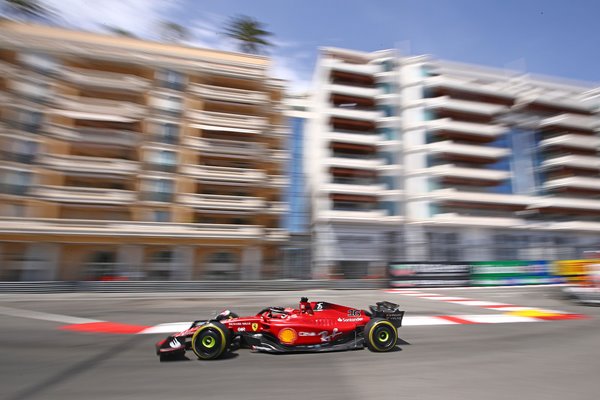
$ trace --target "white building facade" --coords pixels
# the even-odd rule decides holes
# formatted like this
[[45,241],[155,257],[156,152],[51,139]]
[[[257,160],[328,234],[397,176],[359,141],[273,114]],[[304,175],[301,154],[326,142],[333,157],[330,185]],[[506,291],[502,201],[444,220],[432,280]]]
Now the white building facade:
[[380,267],[393,260],[426,261],[550,260],[580,258],[585,252],[600,249],[600,185],[599,130],[600,89],[590,84],[436,60],[426,56],[400,57],[393,51],[366,53],[337,49],[323,49],[316,69],[312,119],[307,129],[306,162],[311,197],[314,244],[313,264],[317,274],[356,277],[382,274]]

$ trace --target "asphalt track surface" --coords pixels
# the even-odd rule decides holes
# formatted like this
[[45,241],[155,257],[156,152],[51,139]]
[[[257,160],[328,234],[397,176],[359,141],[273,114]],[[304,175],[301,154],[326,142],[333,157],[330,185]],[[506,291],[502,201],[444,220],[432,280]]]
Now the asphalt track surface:
[[37,399],[309,399],[600,399],[600,307],[586,307],[558,298],[556,287],[529,287],[524,288],[454,289],[434,289],[434,293],[586,314],[587,319],[544,322],[466,325],[411,326],[400,328],[401,345],[397,351],[380,354],[363,350],[329,353],[281,355],[262,354],[243,349],[222,360],[199,362],[191,352],[186,360],[160,363],[154,352],[153,343],[167,335],[115,335],[66,331],[58,329],[61,325],[89,319],[148,325],[205,318],[227,306],[240,314],[254,313],[264,305],[294,306],[303,294],[314,300],[337,302],[362,308],[384,299],[400,304],[410,315],[498,314],[498,311],[469,307],[379,291],[321,291],[248,294],[112,294],[0,295],[0,400]]

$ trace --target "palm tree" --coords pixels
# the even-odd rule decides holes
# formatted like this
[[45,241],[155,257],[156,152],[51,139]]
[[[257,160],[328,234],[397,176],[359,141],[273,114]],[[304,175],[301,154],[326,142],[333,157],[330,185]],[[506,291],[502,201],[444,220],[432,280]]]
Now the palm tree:
[[272,46],[274,45],[264,38],[273,35],[264,29],[264,24],[253,18],[245,15],[240,15],[230,19],[225,28],[224,35],[238,42],[239,49],[241,52],[254,54],[260,54],[265,47]]
[[8,16],[12,16],[18,19],[45,19],[52,16],[54,12],[41,0],[3,0],[3,5],[2,10],[5,10]]
[[161,21],[159,28],[160,36],[163,41],[170,42],[178,43],[185,40],[189,39],[191,35],[188,29],[181,25],[171,21]]

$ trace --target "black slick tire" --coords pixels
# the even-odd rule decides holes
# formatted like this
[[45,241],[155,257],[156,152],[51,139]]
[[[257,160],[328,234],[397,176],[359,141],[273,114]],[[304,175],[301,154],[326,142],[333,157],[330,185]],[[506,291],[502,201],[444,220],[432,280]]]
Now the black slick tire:
[[398,337],[397,329],[390,321],[379,318],[374,318],[367,323],[364,330],[365,341],[370,351],[377,352],[386,352],[395,348],[397,343]]
[[231,335],[229,329],[224,325],[217,321],[211,321],[199,327],[193,335],[191,342],[191,348],[198,358],[202,360],[210,360],[218,358],[229,348]]

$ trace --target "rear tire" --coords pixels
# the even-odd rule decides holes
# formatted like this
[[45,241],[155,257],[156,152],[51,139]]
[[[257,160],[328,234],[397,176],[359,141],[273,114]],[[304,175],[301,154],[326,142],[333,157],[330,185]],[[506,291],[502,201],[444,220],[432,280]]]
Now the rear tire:
[[224,325],[217,321],[211,321],[199,327],[192,337],[191,344],[191,348],[198,358],[202,360],[208,360],[215,359],[221,356],[226,350],[229,347],[231,335],[229,329]]
[[386,352],[395,348],[397,343],[398,337],[397,329],[390,321],[379,318],[374,318],[367,323],[364,330],[365,339],[368,349],[375,352]]

